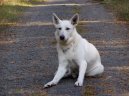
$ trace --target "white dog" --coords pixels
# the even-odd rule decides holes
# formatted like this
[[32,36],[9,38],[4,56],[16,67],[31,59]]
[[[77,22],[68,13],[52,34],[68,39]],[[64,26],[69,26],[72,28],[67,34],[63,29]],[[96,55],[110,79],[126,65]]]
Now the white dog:
[[[89,43],[86,39],[83,38],[77,33],[76,26],[78,24],[79,18],[78,14],[76,14],[69,20],[60,20],[55,13],[54,15],[53,13],[53,23],[56,29],[55,35],[57,42],[57,46],[58,56],[59,64],[58,69],[53,80],[44,85],[44,88],[49,87],[53,85],[55,85],[65,76],[74,74],[74,72],[78,73],[79,71],[77,80],[75,83],[76,86],[83,86],[83,81],[86,73],[87,76],[94,76],[103,73],[104,69],[104,67],[101,63],[101,59],[99,53],[93,44]],[[77,69],[79,70],[74,70]]]

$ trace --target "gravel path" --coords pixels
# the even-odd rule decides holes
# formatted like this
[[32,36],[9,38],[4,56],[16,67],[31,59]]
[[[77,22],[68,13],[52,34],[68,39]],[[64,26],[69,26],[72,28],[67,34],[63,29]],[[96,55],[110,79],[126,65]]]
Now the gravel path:
[[[113,14],[107,10],[102,5],[91,0],[52,0],[48,2],[35,5],[28,9],[22,17],[17,24],[11,27],[5,31],[0,33],[0,76],[1,74],[0,83],[0,96],[82,96],[80,95],[87,96],[129,96],[129,36],[129,32],[127,26],[124,22],[118,22]],[[83,87],[74,87],[74,83],[76,79],[69,78],[61,80],[61,82],[56,86],[47,89],[43,89],[43,85],[52,79],[56,70],[58,65],[56,48],[55,47],[54,30],[55,30],[51,23],[51,16],[53,12],[57,13],[60,18],[68,19],[75,13],[80,13],[80,23],[77,28],[79,33],[84,37],[90,42],[94,44],[98,49],[101,55],[102,61],[105,67],[105,73],[100,77],[88,77],[85,79],[85,83]]]

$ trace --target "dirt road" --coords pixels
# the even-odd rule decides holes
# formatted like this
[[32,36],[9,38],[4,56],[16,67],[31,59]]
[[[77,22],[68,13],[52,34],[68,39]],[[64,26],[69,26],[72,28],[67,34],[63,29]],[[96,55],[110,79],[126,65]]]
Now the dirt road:
[[[22,16],[17,24],[12,26],[4,32],[1,32],[0,40],[0,76],[1,74],[0,81],[0,96],[59,96],[82,96],[80,95],[87,96],[129,96],[129,30],[127,29],[127,25],[123,22],[116,21],[115,16],[111,12],[104,8],[104,6],[91,0],[51,0],[51,1],[35,5],[28,9],[23,16]],[[55,46],[54,31],[55,30],[51,23],[51,16],[54,11],[60,18],[64,19],[68,19],[75,13],[80,13],[80,22],[77,28],[79,33],[84,37],[90,42],[94,44],[98,49],[101,55],[102,61],[105,67],[105,71],[102,77],[98,77],[94,78],[88,77],[85,79],[85,83],[83,87],[74,87],[74,83],[76,79],[69,78],[61,80],[61,81],[58,85],[48,89],[43,89],[43,85],[52,79],[56,70],[58,65],[57,54]]]

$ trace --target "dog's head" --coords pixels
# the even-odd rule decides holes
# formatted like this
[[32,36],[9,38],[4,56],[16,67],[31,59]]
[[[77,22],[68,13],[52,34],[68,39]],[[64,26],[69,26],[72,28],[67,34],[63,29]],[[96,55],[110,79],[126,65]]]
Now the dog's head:
[[77,28],[75,28],[78,23],[79,19],[79,16],[80,15],[76,14],[69,20],[63,20],[59,19],[55,13],[53,13],[53,18],[52,16],[54,27],[55,25],[56,31],[56,39],[58,39],[58,41],[62,42],[66,42],[70,40],[70,39],[73,35],[76,29]]

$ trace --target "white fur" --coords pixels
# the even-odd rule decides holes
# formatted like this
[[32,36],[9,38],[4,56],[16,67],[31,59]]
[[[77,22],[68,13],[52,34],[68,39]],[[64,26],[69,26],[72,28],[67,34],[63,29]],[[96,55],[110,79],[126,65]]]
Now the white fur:
[[[104,69],[104,67],[101,63],[101,61],[99,53],[93,44],[89,43],[86,39],[82,38],[77,32],[76,30],[76,26],[78,22],[79,19],[78,14],[76,14],[69,20],[60,20],[54,13],[53,15],[53,22],[57,30],[56,29],[55,35],[57,42],[57,46],[58,56],[59,64],[58,69],[53,80],[44,85],[45,89],[47,87],[53,86],[51,85],[56,85],[64,76],[69,75],[73,73],[73,70],[78,72],[78,71],[74,69],[78,69],[79,71],[77,80],[75,83],[76,86],[81,86],[83,85],[83,81],[86,73],[87,76],[94,76],[103,73]],[[64,41],[60,40],[60,35],[64,35],[65,39]],[[67,30],[66,29],[67,27],[71,29]],[[61,30],[57,29],[60,28],[61,28]]]

